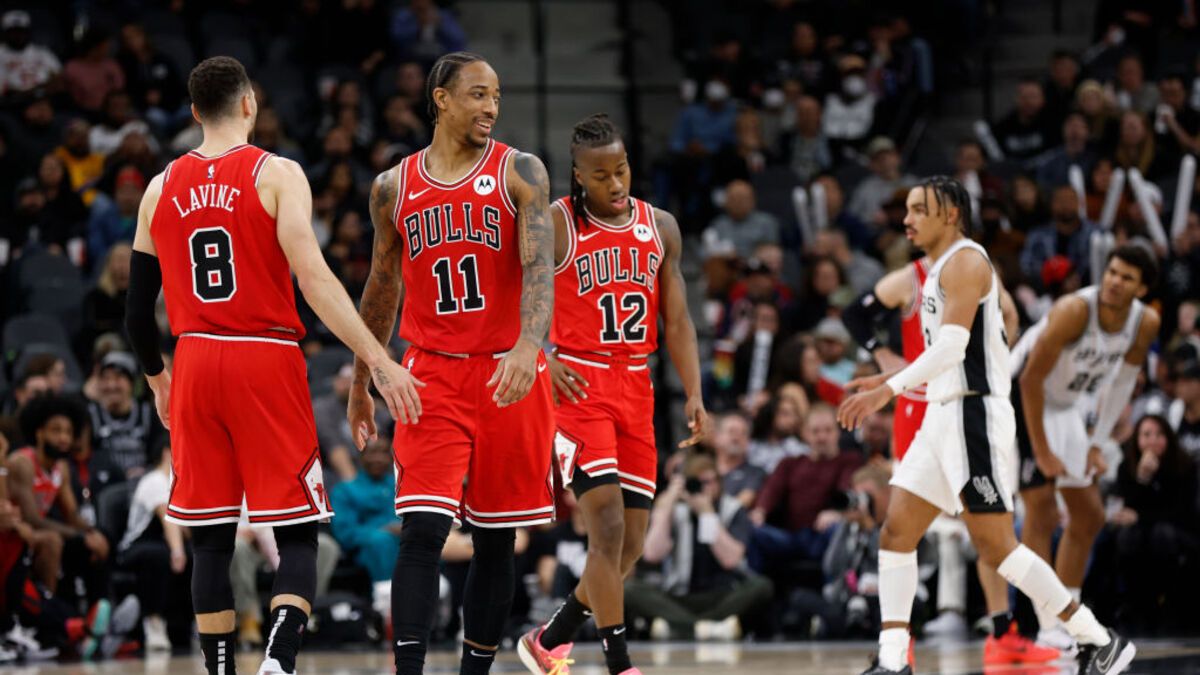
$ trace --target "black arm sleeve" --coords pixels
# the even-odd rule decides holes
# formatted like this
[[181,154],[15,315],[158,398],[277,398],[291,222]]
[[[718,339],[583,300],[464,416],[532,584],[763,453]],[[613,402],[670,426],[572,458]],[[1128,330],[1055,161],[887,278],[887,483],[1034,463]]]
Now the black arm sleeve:
[[161,372],[164,368],[161,352],[161,337],[155,317],[155,308],[162,285],[161,271],[157,257],[137,250],[132,252],[130,276],[126,307],[126,328],[131,346],[138,357],[146,375],[153,376]]
[[871,352],[882,345],[876,336],[881,332],[890,333],[893,316],[896,310],[888,308],[878,301],[873,292],[866,292],[843,310],[842,319],[844,324],[858,345]]

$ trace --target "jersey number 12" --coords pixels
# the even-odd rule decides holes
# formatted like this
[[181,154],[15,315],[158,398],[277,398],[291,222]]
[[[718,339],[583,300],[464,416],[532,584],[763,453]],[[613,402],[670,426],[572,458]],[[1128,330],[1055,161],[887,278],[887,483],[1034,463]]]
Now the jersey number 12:
[[643,323],[646,313],[646,299],[643,294],[636,292],[621,294],[619,305],[621,310],[629,313],[618,327],[618,305],[617,296],[612,293],[603,294],[597,301],[603,317],[603,328],[601,334],[601,343],[637,343],[644,342],[646,338],[646,327]]

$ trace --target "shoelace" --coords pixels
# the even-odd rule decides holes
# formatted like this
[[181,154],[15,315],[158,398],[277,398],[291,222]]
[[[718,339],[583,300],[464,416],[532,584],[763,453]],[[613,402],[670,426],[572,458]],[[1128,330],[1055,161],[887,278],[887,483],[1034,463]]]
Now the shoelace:
[[546,675],[568,675],[570,671],[568,666],[574,663],[572,658],[555,659],[551,658],[553,665]]

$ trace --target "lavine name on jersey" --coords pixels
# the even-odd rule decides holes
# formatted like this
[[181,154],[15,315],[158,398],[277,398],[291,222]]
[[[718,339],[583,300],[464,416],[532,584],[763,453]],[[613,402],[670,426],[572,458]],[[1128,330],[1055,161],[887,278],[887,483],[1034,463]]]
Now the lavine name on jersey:
[[640,269],[640,262],[637,249],[614,246],[576,256],[574,263],[578,284],[578,295],[583,296],[597,286],[604,286],[612,282],[622,282],[629,281],[645,287],[653,292],[661,260],[658,254],[651,252],[647,255],[647,270]]
[[186,210],[177,197],[172,197],[172,201],[177,209],[181,218],[186,217],[197,210],[209,208],[220,208],[230,213],[234,212],[234,200],[242,194],[240,189],[228,185],[212,184],[191,186],[189,190],[190,203]]
[[[457,203],[446,203],[409,214],[403,221],[409,259],[415,259],[423,250],[435,248],[444,243],[470,242],[485,246],[496,251],[501,251],[501,210],[491,205],[483,205],[480,215],[473,213],[473,204],[467,200]],[[461,210],[461,219],[456,221],[455,208]],[[482,223],[482,229],[475,227],[477,217]]]

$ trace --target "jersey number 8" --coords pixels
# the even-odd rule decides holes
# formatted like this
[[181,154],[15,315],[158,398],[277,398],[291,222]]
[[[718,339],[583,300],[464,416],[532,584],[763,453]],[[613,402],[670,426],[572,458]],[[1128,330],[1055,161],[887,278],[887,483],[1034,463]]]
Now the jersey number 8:
[[229,301],[236,292],[237,288],[231,237],[223,227],[215,227],[195,230],[189,239],[189,250],[193,275],[193,292],[203,302],[208,303]]

